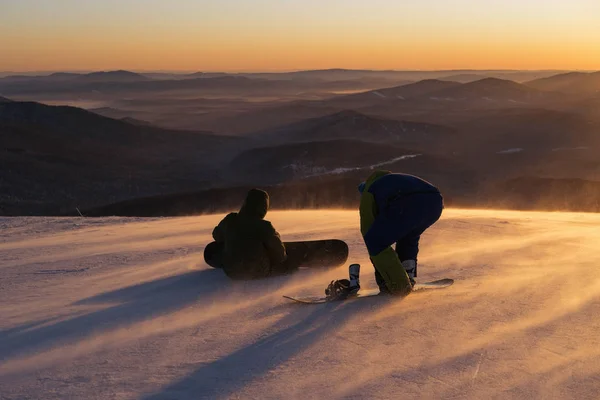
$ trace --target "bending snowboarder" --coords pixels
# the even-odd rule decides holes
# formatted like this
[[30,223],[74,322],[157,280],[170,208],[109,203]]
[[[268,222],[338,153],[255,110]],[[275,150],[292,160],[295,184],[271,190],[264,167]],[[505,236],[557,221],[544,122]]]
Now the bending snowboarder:
[[[371,260],[375,269],[375,277],[381,293],[404,295],[411,293],[417,275],[417,257],[419,250],[419,242],[421,234],[439,219],[444,208],[442,195],[436,187],[420,178],[410,175],[377,170],[368,179],[358,186],[361,194],[360,207],[360,229]],[[352,287],[350,281],[346,279],[333,282],[327,290],[331,293],[345,295],[357,291],[360,287]],[[396,243],[395,251],[391,246]]]
[[279,235],[270,222],[264,219],[269,208],[269,197],[266,191],[251,189],[248,194],[239,212],[228,214],[214,229],[212,235],[215,241],[206,247],[213,246],[210,250],[211,258],[206,260],[208,264],[216,268],[222,268],[227,276],[233,279],[256,279],[288,273],[295,269],[285,263],[287,256],[285,247],[281,240]]

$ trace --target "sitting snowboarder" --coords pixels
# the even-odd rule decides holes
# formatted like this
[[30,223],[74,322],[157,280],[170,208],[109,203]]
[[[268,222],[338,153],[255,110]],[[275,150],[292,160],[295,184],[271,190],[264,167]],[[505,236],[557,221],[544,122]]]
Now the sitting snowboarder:
[[258,279],[291,272],[285,262],[287,258],[286,250],[279,235],[270,222],[264,219],[269,208],[269,197],[266,191],[251,189],[248,194],[239,212],[228,214],[214,229],[212,235],[215,241],[207,246],[213,246],[211,259],[206,260],[208,264],[216,268],[222,268],[227,276],[233,279],[240,280]]
[[[439,219],[444,208],[442,196],[437,188],[430,183],[416,176],[377,170],[367,180],[358,186],[361,194],[360,207],[360,229],[372,263],[375,269],[375,277],[381,293],[388,294],[407,295],[412,291],[417,275],[417,257],[419,250],[419,242],[421,234]],[[350,280],[344,279],[330,283],[329,292],[337,292],[343,295],[357,291],[360,287],[351,287]],[[395,252],[391,246],[396,243]]]

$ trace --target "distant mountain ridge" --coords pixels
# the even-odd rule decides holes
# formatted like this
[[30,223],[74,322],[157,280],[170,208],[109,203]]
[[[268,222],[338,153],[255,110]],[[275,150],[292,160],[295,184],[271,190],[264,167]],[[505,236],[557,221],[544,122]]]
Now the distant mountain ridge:
[[453,81],[429,79],[403,85],[336,97],[325,101],[332,105],[351,107],[377,107],[377,104],[396,103],[400,106],[402,102],[429,102],[433,101],[460,102],[490,102],[521,103],[547,101],[558,98],[559,94],[535,88],[508,80],[487,77],[463,83]]
[[128,82],[147,81],[151,79],[141,74],[123,70],[118,70],[116,71],[105,71],[95,72],[87,74],[77,76],[75,79],[88,82]]
[[[360,180],[376,166],[411,173],[439,182],[449,196],[467,196],[465,189],[475,195],[482,182],[497,183],[520,176],[594,179],[600,174],[600,162],[595,155],[600,148],[598,107],[600,94],[590,90],[580,95],[574,90],[579,84],[591,87],[599,73],[573,73],[549,78],[539,87],[494,77],[445,73],[462,81],[427,79],[404,83],[394,71],[384,71],[381,80],[370,72],[335,69],[282,74],[224,74],[199,72],[176,77],[147,75],[128,71],[50,74],[34,82],[19,76],[12,82],[0,81],[0,102],[0,182],[4,190],[0,197],[0,214],[55,212],[76,205],[90,207],[136,197],[255,184],[283,185],[299,180],[321,179],[320,190],[328,191],[325,181],[332,182],[337,178]],[[360,94],[346,86],[361,73],[366,84]],[[51,106],[20,99],[42,100],[51,104],[67,103],[90,108]],[[556,90],[543,87],[549,82],[558,85]]]
[[428,96],[438,98],[454,100],[481,100],[479,99],[489,100],[528,101],[548,98],[550,94],[531,87],[508,80],[493,78],[485,78],[480,80],[453,86],[428,93]]
[[80,73],[70,73],[58,72],[47,75],[13,75],[0,78],[0,82],[21,81],[36,81],[57,82],[73,80],[92,82],[115,82],[124,81],[128,82],[135,81],[144,81],[149,80],[149,78],[141,74],[124,70],[117,70],[113,71],[101,71],[82,74]]
[[[78,76],[68,80],[45,77],[30,79],[20,79],[16,80],[9,78],[0,79],[0,93],[8,95],[29,95],[53,93],[87,93],[91,91],[96,91],[104,93],[118,93],[134,91],[146,93],[151,91],[190,90],[220,91],[231,90],[236,92],[253,91],[260,90],[264,92],[285,90],[294,93],[303,88],[293,81],[277,80],[253,79],[243,76],[233,76],[229,75],[188,79],[152,79],[138,74],[121,72],[114,73],[97,73]],[[309,87],[315,83],[305,83],[304,87]]]
[[369,103],[375,101],[389,101],[406,100],[417,97],[423,96],[429,93],[461,85],[457,82],[445,81],[433,79],[428,79],[412,83],[386,88],[378,89],[360,93],[343,96],[332,100],[335,103]]
[[265,183],[274,183],[314,176],[318,176],[331,174],[335,175],[367,168],[383,167],[403,159],[420,156],[420,152],[392,145],[388,143],[376,143],[350,139],[323,139],[323,140],[258,147],[240,153],[230,163],[230,175],[241,182],[246,181]]
[[192,189],[199,185],[206,187],[211,185],[207,178],[215,175],[222,149],[235,148],[244,139],[213,135],[206,132],[180,131],[146,126],[135,121],[114,120],[79,108],[63,106],[50,106],[33,102],[0,102],[0,179],[3,189],[0,198],[0,215],[55,214],[67,209],[134,197],[144,194],[156,194]]
[[600,93],[600,71],[591,73],[581,72],[572,72],[535,80],[525,83],[529,86],[543,90],[574,93]]
[[453,129],[443,126],[425,123],[406,121],[389,120],[371,117],[353,110],[346,110],[321,117],[313,118],[249,135],[251,137],[268,141],[272,143],[285,142],[304,142],[330,140],[337,139],[360,140],[369,142],[421,147],[429,145],[434,145],[436,140],[455,133]]
[[74,129],[78,131],[84,131],[89,134],[98,132],[104,135],[110,135],[115,131],[125,128],[128,124],[124,122],[102,116],[76,107],[66,106],[50,106],[34,102],[9,102],[0,104],[0,122],[3,123],[33,125],[43,127],[47,129]]
[[[237,95],[264,93],[265,96],[284,93],[288,96],[305,92],[317,93],[368,90],[368,92],[354,97],[338,97],[338,102],[358,103],[370,100],[369,95],[386,101],[413,98],[433,92],[437,89],[450,89],[450,84],[469,85],[479,82],[479,86],[494,86],[496,91],[500,90],[498,81],[512,82],[513,95],[518,96],[518,83],[495,77],[505,75],[490,71],[494,77],[489,77],[486,71],[471,72],[451,71],[382,71],[332,69],[326,70],[268,73],[225,73],[199,72],[183,75],[159,73],[142,74],[125,70],[92,72],[84,74],[70,73],[57,73],[41,76],[10,76],[0,79],[0,93],[10,96],[19,96],[24,95],[35,100],[37,94],[79,94],[97,92],[102,94],[139,92],[143,93],[175,90],[188,91],[198,90],[210,94],[215,92],[222,95],[225,91]],[[536,95],[533,90],[554,91],[537,85],[542,85],[533,81],[530,87],[529,99]],[[457,77],[461,82],[448,81],[448,75],[453,73],[458,73]],[[479,73],[482,79],[473,80]],[[524,89],[522,88],[520,97],[522,101]],[[570,92],[577,92],[576,88],[570,88]],[[530,76],[547,76],[541,73]],[[507,71],[506,74],[519,74]],[[444,87],[441,81],[449,85]]]

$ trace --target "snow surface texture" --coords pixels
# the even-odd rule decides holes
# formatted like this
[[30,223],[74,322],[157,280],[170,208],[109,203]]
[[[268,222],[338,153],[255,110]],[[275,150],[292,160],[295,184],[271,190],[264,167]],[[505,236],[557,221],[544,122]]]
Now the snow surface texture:
[[[231,282],[221,271],[208,268],[202,260],[203,245],[209,241],[212,228],[222,216],[144,219],[106,218],[0,218],[0,399],[27,399],[349,399],[596,399],[600,390],[600,216],[592,214],[446,210],[441,220],[422,237],[419,281],[451,277],[457,281],[448,289],[413,294],[404,299],[372,298],[335,304],[301,305],[282,298],[282,294],[320,293],[331,279],[347,277],[347,266],[323,272],[301,271],[291,277],[252,282]],[[358,232],[358,213],[353,211],[288,211],[268,214],[285,240],[340,238],[350,243],[350,262],[361,262],[361,286],[374,288],[373,272]]]
[[503,150],[496,153],[498,154],[512,154],[521,152],[525,149],[521,148],[513,148],[505,150]]

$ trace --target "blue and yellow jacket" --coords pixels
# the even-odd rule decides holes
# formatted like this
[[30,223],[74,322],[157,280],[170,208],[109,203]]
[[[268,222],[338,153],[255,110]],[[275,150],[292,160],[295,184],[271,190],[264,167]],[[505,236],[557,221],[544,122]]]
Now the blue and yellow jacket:
[[[386,208],[388,204],[400,196],[419,193],[439,193],[438,189],[431,184],[415,176],[404,174],[393,174],[389,171],[378,170],[373,172],[360,188],[362,193],[360,203],[360,227],[363,237],[368,233],[379,213]],[[412,286],[397,254],[391,247],[389,246],[377,254],[368,254],[375,268],[383,278],[389,291],[395,294],[407,294],[412,290]]]
[[360,204],[360,210],[361,232],[364,237],[367,233],[379,212],[385,208],[392,201],[399,196],[420,193],[439,193],[438,188],[426,181],[413,175],[396,173],[391,173],[390,171],[376,170],[366,181],[362,193]]

